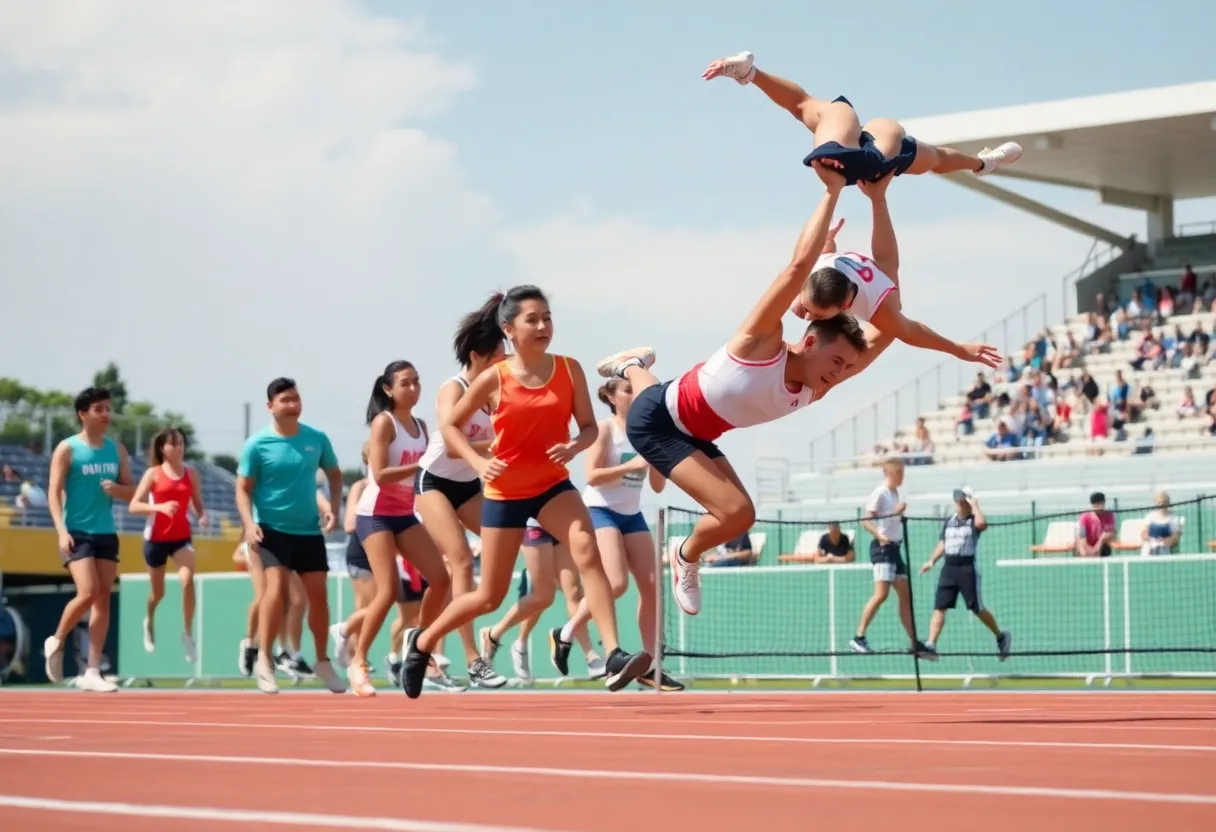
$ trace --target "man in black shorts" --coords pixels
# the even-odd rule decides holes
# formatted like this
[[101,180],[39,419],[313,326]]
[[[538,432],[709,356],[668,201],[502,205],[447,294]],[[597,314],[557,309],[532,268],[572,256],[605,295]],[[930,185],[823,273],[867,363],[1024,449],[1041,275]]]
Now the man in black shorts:
[[987,523],[975,497],[966,490],[956,489],[953,494],[957,512],[944,523],[940,539],[931,558],[921,567],[921,574],[928,573],[939,559],[945,556],[945,563],[939,579],[926,649],[936,653],[936,643],[944,627],[946,611],[955,607],[958,596],[962,595],[966,606],[996,637],[999,656],[1002,661],[1008,658],[1011,644],[1011,634],[1000,629],[994,616],[983,604],[980,592],[980,572],[976,562],[977,545],[980,534],[987,528]]
[[327,474],[330,495],[342,495],[342,474],[327,434],[300,422],[301,400],[293,380],[281,377],[271,382],[266,392],[272,423],[246,440],[238,470],[236,503],[243,522],[246,545],[260,556],[267,585],[259,612],[259,656],[254,670],[258,686],[264,693],[277,693],[272,649],[283,618],[283,602],[288,593],[288,573],[298,573],[308,599],[308,622],[316,648],[315,674],[332,692],[341,693],[347,689],[328,659],[329,613],[327,591],[328,558],[324,535],[335,527],[335,514],[331,504],[319,497],[315,486],[318,467]]

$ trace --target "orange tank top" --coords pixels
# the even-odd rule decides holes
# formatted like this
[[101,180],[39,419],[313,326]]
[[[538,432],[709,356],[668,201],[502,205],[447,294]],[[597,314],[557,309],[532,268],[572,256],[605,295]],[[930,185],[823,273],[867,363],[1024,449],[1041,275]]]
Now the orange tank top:
[[555,355],[553,371],[548,382],[540,388],[531,388],[522,384],[503,360],[496,365],[500,387],[497,407],[491,416],[494,433],[493,455],[505,464],[505,470],[484,486],[485,498],[497,500],[526,499],[540,495],[569,477],[566,467],[549,459],[546,452],[556,444],[570,442],[570,422],[573,415],[573,385],[567,357]]

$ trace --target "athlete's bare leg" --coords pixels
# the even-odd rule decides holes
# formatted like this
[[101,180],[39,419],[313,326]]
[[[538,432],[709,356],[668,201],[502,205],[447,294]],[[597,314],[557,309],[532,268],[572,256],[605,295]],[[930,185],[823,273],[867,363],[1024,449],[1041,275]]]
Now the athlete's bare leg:
[[[737,55],[712,62],[702,76],[707,80],[721,76],[729,77],[743,84],[751,83],[757,87],[772,101],[804,124],[814,135],[814,146],[818,147],[827,142],[835,142],[846,148],[858,148],[863,128],[853,107],[843,102],[832,102],[815,98],[794,82],[765,72],[755,67],[752,53],[744,52]],[[982,155],[971,155],[951,148],[939,147],[917,140],[917,156],[905,174],[914,175],[929,173],[946,174],[963,171],[986,173],[994,172],[1000,165],[1016,161],[1021,156],[1021,147],[1013,143],[1005,143],[995,150],[982,151]],[[897,155],[906,132],[898,122],[886,118],[871,120],[863,129],[874,137],[876,147],[888,158]]]

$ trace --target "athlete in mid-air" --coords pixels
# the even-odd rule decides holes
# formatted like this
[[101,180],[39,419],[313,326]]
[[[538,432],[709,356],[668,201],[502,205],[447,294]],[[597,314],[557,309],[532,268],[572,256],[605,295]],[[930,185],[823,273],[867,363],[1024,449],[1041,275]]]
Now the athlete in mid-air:
[[[784,339],[782,319],[800,293],[829,239],[832,216],[846,177],[819,161],[812,166],[828,189],[817,210],[801,232],[790,264],[777,277],[725,346],[676,381],[663,384],[649,371],[655,354],[648,348],[629,350],[604,359],[596,366],[602,376],[627,378],[636,394],[627,418],[626,434],[634,449],[660,473],[692,497],[707,511],[671,558],[675,600],[686,614],[696,614],[700,608],[699,562],[701,554],[747,531],[755,520],[755,508],[738,476],[713,441],[729,430],[771,422],[807,406],[836,385],[866,368],[880,351],[874,346],[882,336],[872,325],[865,334],[854,318],[845,313],[811,321],[800,341],[789,345]],[[970,347],[977,360],[991,350],[977,346]]]
[[842,96],[832,101],[814,98],[793,82],[764,72],[755,67],[753,53],[745,51],[733,56],[713,61],[701,76],[707,80],[722,76],[731,78],[742,85],[753,84],[775,103],[803,123],[814,134],[815,148],[803,160],[808,167],[818,160],[840,171],[849,185],[864,181],[876,181],[887,175],[970,172],[984,177],[1017,160],[1022,156],[1022,148],[1015,142],[1006,142],[993,149],[985,148],[974,156],[951,148],[933,146],[908,136],[900,123],[888,118],[872,119],[863,126],[851,103]]

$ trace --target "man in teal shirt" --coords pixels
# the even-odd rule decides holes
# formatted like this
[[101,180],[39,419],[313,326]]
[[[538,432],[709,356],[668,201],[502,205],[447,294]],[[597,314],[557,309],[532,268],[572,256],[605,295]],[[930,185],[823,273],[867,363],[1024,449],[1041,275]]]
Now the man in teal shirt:
[[113,513],[114,499],[129,502],[134,491],[128,453],[122,443],[105,436],[111,421],[110,393],[102,388],[89,387],[76,397],[74,406],[82,431],[60,442],[52,454],[48,487],[48,508],[56,529],[60,554],[76,586],[76,596],[65,606],[57,631],[44,642],[45,670],[50,682],[63,681],[64,642],[80,620],[89,612],[89,653],[86,672],[78,682],[82,689],[103,692],[117,691],[117,687],[100,674],[101,659],[109,627],[111,594],[118,570],[119,545]]
[[277,693],[273,648],[283,617],[283,603],[288,593],[289,571],[299,574],[308,599],[308,622],[316,647],[315,673],[332,692],[345,692],[346,686],[335,672],[327,656],[329,617],[327,590],[328,560],[324,534],[335,528],[335,512],[331,503],[322,503],[317,494],[315,478],[318,468],[327,474],[331,495],[342,495],[342,474],[327,434],[299,422],[303,404],[293,379],[277,378],[268,385],[267,396],[272,423],[246,440],[239,464],[236,496],[249,556],[259,557],[266,576],[266,587],[258,612],[258,636],[260,652],[254,669],[259,689],[267,693]]

